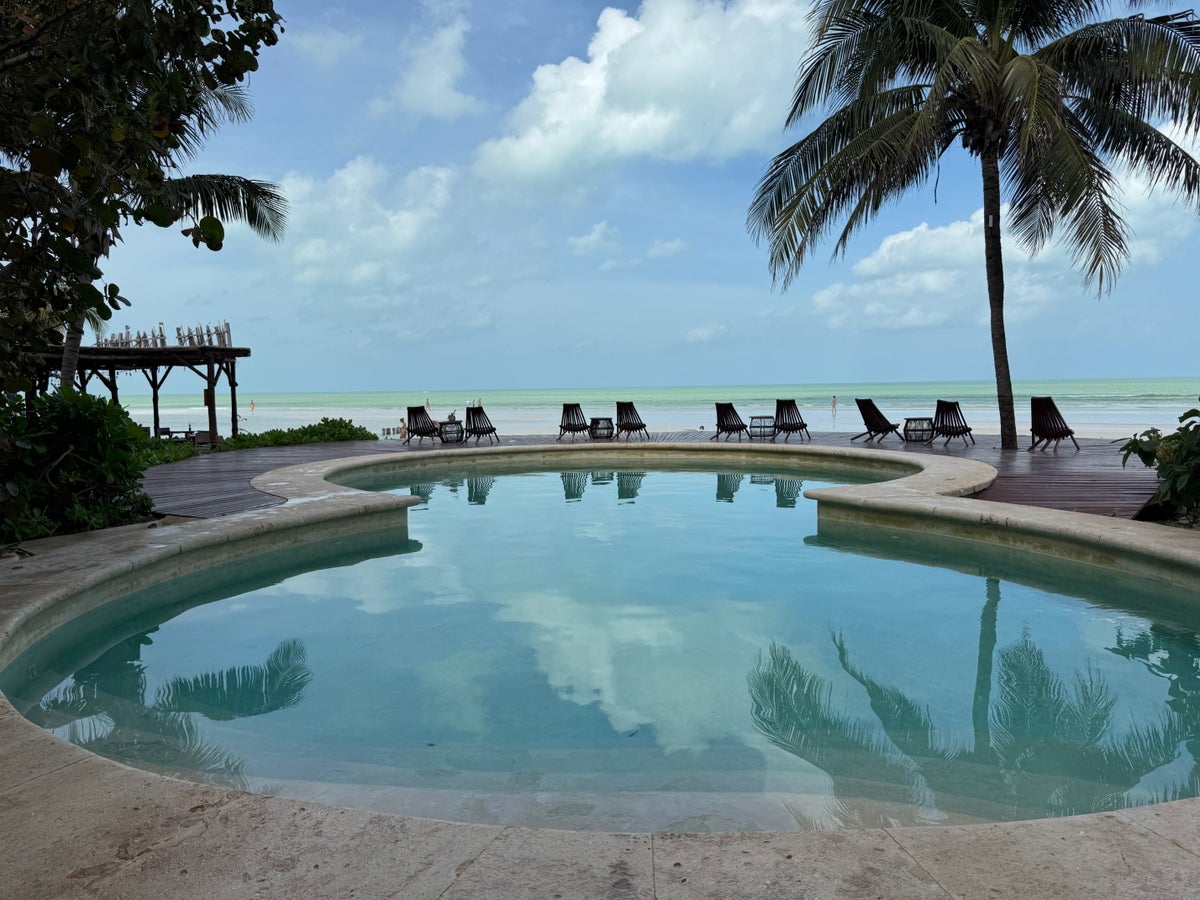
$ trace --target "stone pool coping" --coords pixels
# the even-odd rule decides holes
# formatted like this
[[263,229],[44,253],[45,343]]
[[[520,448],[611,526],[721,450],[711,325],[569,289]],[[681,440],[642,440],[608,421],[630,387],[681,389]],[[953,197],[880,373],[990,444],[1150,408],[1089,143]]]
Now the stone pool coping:
[[[735,898],[766,897],[1200,897],[1200,799],[1063,819],[951,827],[905,827],[842,832],[690,835],[569,832],[453,823],[383,815],[197,785],[130,769],[59,740],[26,721],[0,696],[0,898],[122,896],[304,897],[381,896],[410,898],[541,897]],[[216,519],[172,521],[32,542],[33,557],[0,560],[0,665],[56,625],[109,597],[225,560],[370,528],[399,527],[415,499],[363,492],[331,483],[368,467],[466,462],[461,448],[305,464],[262,474],[253,484],[289,500],[288,504]],[[561,460],[598,454],[642,457],[720,454],[723,462],[774,457],[913,473],[892,482],[814,490],[822,526],[934,531],[948,538],[978,539],[987,528],[1015,552],[1032,550],[1086,565],[1114,565],[1140,577],[1157,577],[1188,590],[1200,583],[1200,532],[967,499],[996,475],[989,465],[958,458],[829,447],[744,447],[649,444],[478,449],[470,454]]]

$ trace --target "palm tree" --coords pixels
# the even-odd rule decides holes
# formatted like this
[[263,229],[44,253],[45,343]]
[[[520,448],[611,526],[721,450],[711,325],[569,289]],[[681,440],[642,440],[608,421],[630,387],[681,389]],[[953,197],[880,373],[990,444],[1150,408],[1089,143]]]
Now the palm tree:
[[824,770],[833,784],[828,814],[847,828],[929,823],[944,813],[976,816],[985,808],[998,820],[1059,816],[1109,810],[1139,803],[1194,796],[1200,791],[1200,771],[1193,771],[1162,786],[1156,794],[1132,793],[1141,781],[1177,759],[1179,744],[1191,734],[1186,716],[1169,709],[1121,734],[1113,696],[1104,679],[1094,671],[1077,672],[1073,684],[1052,673],[1041,651],[1026,634],[996,654],[998,695],[985,710],[990,727],[967,745],[948,738],[924,706],[895,687],[871,677],[851,662],[847,645],[835,634],[834,641],[843,670],[866,691],[875,723],[838,711],[831,702],[832,684],[797,661],[787,649],[774,643],[748,677],[753,724],[770,742]]
[[47,729],[67,728],[66,739],[98,754],[157,772],[248,790],[243,759],[204,738],[197,717],[223,721],[262,715],[299,705],[312,678],[303,643],[298,638],[281,641],[264,663],[173,679],[158,688],[152,701],[146,699],[147,679],[140,655],[143,646],[152,643],[149,635],[155,628],[117,642],[99,657],[73,674],[72,679],[25,711],[26,718]]
[[819,0],[814,10],[816,43],[800,68],[787,126],[830,104],[833,112],[807,135],[776,156],[761,179],[748,214],[748,226],[755,239],[769,242],[772,277],[786,289],[815,245],[837,221],[845,219],[834,253],[843,253],[852,234],[870,222],[884,204],[928,180],[943,154],[956,142],[981,162],[985,263],[1003,448],[1016,449],[1016,428],[1004,322],[1004,279],[1001,242],[1002,190],[1009,198],[1010,230],[1023,250],[1036,254],[1060,227],[1086,282],[1106,292],[1128,255],[1127,228],[1118,211],[1118,187],[1110,163],[1118,163],[1200,205],[1200,163],[1156,126],[1171,121],[1188,137],[1200,131],[1200,22],[1190,13],[1093,21],[1103,7],[1095,0]]
[[[198,247],[201,240],[200,224],[205,217],[244,222],[260,237],[273,242],[282,240],[286,223],[287,201],[280,188],[274,183],[225,174],[198,174],[166,179],[158,201],[164,209],[152,211],[165,220],[188,218],[197,224],[186,231]],[[185,123],[176,134],[180,141],[180,156],[190,156],[199,151],[204,137],[220,123],[247,121],[253,113],[247,95],[239,85],[215,90],[204,97],[193,121]],[[86,318],[82,315],[67,324],[60,378],[60,385],[72,386],[76,378],[79,350]],[[91,252],[94,260],[106,255],[119,234],[115,228],[105,229],[97,223],[95,227],[82,229],[79,241]],[[220,249],[220,241],[210,239],[205,242],[212,250]],[[98,268],[85,278],[92,280],[100,275]]]

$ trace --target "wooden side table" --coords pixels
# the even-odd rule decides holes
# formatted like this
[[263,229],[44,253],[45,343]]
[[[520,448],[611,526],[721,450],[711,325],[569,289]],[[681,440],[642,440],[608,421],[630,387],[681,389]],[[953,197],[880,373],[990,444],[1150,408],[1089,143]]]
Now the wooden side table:
[[440,438],[443,444],[456,443],[462,443],[464,440],[464,427],[462,421],[444,421],[439,423],[440,427]]

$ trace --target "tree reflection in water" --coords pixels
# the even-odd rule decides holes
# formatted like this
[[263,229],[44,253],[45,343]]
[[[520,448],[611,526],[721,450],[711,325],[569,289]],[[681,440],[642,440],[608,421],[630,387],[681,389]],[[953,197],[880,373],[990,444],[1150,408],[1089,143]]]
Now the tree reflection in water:
[[145,665],[140,659],[142,647],[151,643],[152,630],[122,640],[79,671],[69,681],[25,713],[27,718],[46,729],[67,728],[66,739],[91,751],[135,767],[244,790],[248,787],[242,759],[220,747],[204,740],[195,715],[219,721],[262,715],[298,705],[312,677],[303,643],[296,639],[282,641],[262,665],[236,667],[186,678],[177,677],[158,688],[152,700],[147,703]]
[[[842,669],[866,691],[875,720],[862,721],[833,707],[831,683],[799,663],[787,648],[774,643],[748,677],[752,718],[758,730],[772,743],[822,769],[833,782],[829,817],[843,828],[933,823],[947,814],[998,821],[1059,816],[1120,808],[1200,792],[1195,763],[1189,776],[1156,791],[1133,791],[1140,781],[1176,759],[1185,740],[1197,759],[1197,689],[1195,656],[1172,664],[1193,674],[1186,700],[1179,690],[1154,722],[1117,729],[1113,714],[1116,698],[1102,676],[1089,667],[1068,683],[1050,670],[1043,653],[1027,633],[995,653],[999,583],[989,578],[981,625],[977,676],[972,708],[975,737],[970,747],[943,737],[924,705],[857,667],[841,634],[832,635]],[[1122,645],[1131,658],[1155,659],[1152,634]],[[799,821],[808,828],[826,825],[793,809]]]

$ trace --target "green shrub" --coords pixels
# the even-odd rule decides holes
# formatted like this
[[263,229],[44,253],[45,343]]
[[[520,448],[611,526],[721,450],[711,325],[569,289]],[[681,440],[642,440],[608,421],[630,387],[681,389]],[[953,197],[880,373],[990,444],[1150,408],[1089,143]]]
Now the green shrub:
[[244,433],[221,442],[215,449],[222,451],[245,449],[259,447],[267,447],[355,440],[377,440],[378,436],[368,429],[355,425],[348,419],[331,419],[326,417],[321,419],[319,423],[288,429],[272,429],[257,434]]
[[182,460],[196,455],[198,451],[192,441],[177,441],[149,436],[143,456],[144,469],[152,466]]
[[1200,408],[1192,408],[1179,417],[1181,425],[1175,432],[1164,435],[1157,429],[1150,429],[1135,436],[1123,446],[1123,466],[1135,454],[1145,466],[1157,468],[1158,488],[1152,501],[1175,508],[1193,524],[1200,523]]
[[0,526],[0,546],[54,534],[79,532],[144,520],[150,516],[153,502],[140,488],[148,437],[117,403],[67,388],[58,392],[34,397],[28,408],[18,394],[4,394],[0,404],[0,500],[3,516]]

